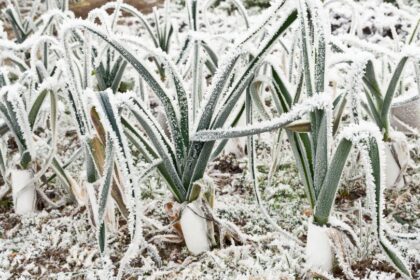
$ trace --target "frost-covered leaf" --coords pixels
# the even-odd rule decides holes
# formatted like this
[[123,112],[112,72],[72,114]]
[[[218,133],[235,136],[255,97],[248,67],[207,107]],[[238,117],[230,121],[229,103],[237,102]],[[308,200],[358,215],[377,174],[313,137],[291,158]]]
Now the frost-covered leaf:
[[106,42],[131,64],[134,68],[142,77],[158,97],[162,103],[170,126],[178,158],[181,158],[185,151],[185,144],[182,137],[182,133],[178,121],[177,113],[170,95],[164,90],[164,86],[156,79],[154,74],[139,60],[136,57],[132,52],[115,39],[104,32],[91,23],[78,20],[68,23],[64,28],[63,26],[62,37],[65,42],[68,33],[72,30],[79,28],[87,30],[97,36],[101,38]]
[[376,138],[371,138],[368,142],[367,148],[368,150],[368,159],[366,159],[368,167],[368,172],[367,181],[367,186],[374,189],[374,205],[372,205],[376,228],[376,233],[379,240],[380,247],[398,270],[407,276],[411,277],[410,271],[400,254],[390,243],[386,238],[384,232],[383,209],[384,199],[383,195],[384,183],[382,172],[384,172],[384,151],[381,151],[381,144]]
[[296,120],[300,119],[306,114],[318,109],[324,109],[332,105],[327,94],[319,94],[311,97],[300,103],[293,106],[288,113],[284,113],[277,117],[269,121],[264,121],[257,124],[247,126],[243,128],[237,127],[226,129],[204,130],[199,131],[191,137],[195,141],[208,141],[253,135],[277,129],[282,128]]
[[399,62],[393,73],[386,90],[383,102],[383,104],[381,112],[381,118],[385,126],[385,129],[388,129],[389,123],[389,115],[392,101],[396,91],[399,80],[403,73],[403,70],[408,59],[408,57],[404,56]]
[[104,173],[102,175],[102,183],[99,191],[98,212],[98,221],[99,229],[98,238],[100,250],[101,253],[104,253],[106,244],[106,230],[104,222],[104,217],[107,206],[107,203],[109,198],[112,185],[112,181],[114,165],[114,144],[112,139],[108,135],[107,140],[105,154],[106,158],[105,159]]
[[314,221],[322,225],[328,222],[328,220],[333,205],[343,169],[350,151],[352,147],[352,142],[347,139],[343,138],[338,146],[335,151],[334,155],[331,160],[330,164],[327,171],[321,188],[318,195],[314,214]]

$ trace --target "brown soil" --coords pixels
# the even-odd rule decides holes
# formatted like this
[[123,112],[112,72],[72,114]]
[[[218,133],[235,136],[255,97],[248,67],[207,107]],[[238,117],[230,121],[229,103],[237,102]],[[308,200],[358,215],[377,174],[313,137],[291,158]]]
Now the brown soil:
[[[70,10],[75,13],[76,18],[80,17],[85,19],[90,11],[103,5],[108,2],[113,2],[113,0],[70,0]],[[158,7],[162,5],[163,0],[126,0],[123,2],[132,6],[133,6],[141,12],[146,14],[152,12],[154,6]],[[4,27],[9,39],[11,40],[15,37],[12,29],[8,23]],[[0,1],[0,10],[4,9],[5,4]],[[125,15],[125,13],[122,14]]]
[[397,277],[401,277],[401,275],[387,262],[380,262],[376,261],[375,262],[373,258],[369,258],[361,260],[355,263],[351,266],[355,276],[362,278],[368,276],[367,273],[367,269],[371,270],[372,271],[380,271],[392,273],[396,273]]
[[[2,237],[1,235],[3,235],[8,231],[13,228],[20,223],[20,219],[16,216],[12,214],[13,215],[9,214],[12,212],[5,213],[7,210],[3,212],[1,212],[0,217],[0,238],[4,238],[4,236]],[[2,200],[1,202],[5,201],[6,200]],[[10,204],[11,206],[11,201]],[[11,208],[10,206],[9,209]]]
[[[108,0],[80,0],[78,1],[71,1],[70,8],[75,14],[77,18],[78,17],[86,18],[88,13],[93,9],[100,7],[104,4],[108,2],[113,2]],[[152,11],[153,7],[158,5],[162,3],[162,0],[125,0],[124,3],[128,4],[133,6],[143,13],[149,13]]]
[[221,171],[223,173],[231,173],[233,174],[242,173],[242,168],[240,168],[238,163],[234,154],[227,154],[229,155],[224,155],[219,157],[216,164],[214,165],[214,169],[217,170]]
[[337,194],[336,201],[338,204],[345,203],[346,201],[350,202],[366,196],[366,188],[359,183],[357,183],[350,189],[340,189]]
[[[362,278],[369,277],[369,273],[372,271],[378,271],[390,273],[395,273],[396,277],[399,278],[402,276],[387,262],[379,262],[373,258],[368,258],[352,263],[351,267],[355,277]],[[343,273],[341,269],[337,265],[333,270],[333,276],[342,279],[348,279]]]

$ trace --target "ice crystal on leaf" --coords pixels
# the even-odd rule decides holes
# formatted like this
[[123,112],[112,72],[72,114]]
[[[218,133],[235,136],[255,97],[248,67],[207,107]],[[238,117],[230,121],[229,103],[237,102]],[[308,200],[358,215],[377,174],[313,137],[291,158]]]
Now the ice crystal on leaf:
[[22,99],[23,89],[20,85],[13,85],[2,89],[7,90],[7,99],[11,104],[13,109],[16,114],[17,120],[20,130],[23,135],[23,137],[28,149],[27,152],[29,152],[31,156],[35,156],[35,152],[36,150],[34,144],[31,127],[30,128],[29,122],[27,116],[28,114],[24,103]]
[[220,139],[225,139],[261,133],[283,127],[288,124],[303,117],[306,114],[318,109],[331,110],[331,96],[327,93],[318,93],[320,94],[315,94],[302,102],[294,105],[290,112],[281,115],[269,121],[263,121],[257,124],[246,126],[248,127],[235,127],[228,129],[221,128],[213,130],[202,130],[195,133],[191,138],[196,141],[208,141]]

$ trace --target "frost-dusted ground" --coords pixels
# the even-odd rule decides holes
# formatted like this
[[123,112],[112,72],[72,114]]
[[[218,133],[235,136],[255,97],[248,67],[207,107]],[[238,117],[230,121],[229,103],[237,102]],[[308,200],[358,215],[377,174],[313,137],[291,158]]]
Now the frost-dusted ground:
[[[201,256],[191,257],[183,244],[155,243],[163,260],[163,265],[159,268],[149,254],[137,255],[125,270],[132,278],[169,279],[287,279],[303,278],[305,262],[303,248],[294,246],[279,234],[265,221],[256,204],[252,189],[246,177],[246,160],[225,155],[212,163],[208,170],[209,175],[215,180],[217,187],[216,213],[220,217],[236,224],[250,239],[248,243],[221,249],[217,248]],[[123,220],[119,221],[120,229],[109,237],[109,260],[100,259],[97,248],[95,230],[90,226],[85,209],[69,205],[54,210],[45,209],[33,216],[19,217],[13,214],[10,199],[0,200],[0,279],[14,278],[31,279],[94,279],[101,276],[105,279],[116,273],[121,259],[129,243],[127,229]],[[272,186],[266,186],[267,174],[272,161],[270,148],[272,135],[265,135],[259,142],[259,171],[262,191],[265,205],[278,225],[297,236],[304,243],[306,239],[306,223],[310,208],[304,195],[289,147],[284,146],[280,158],[280,166],[275,175]],[[351,225],[359,236],[362,247],[351,252],[351,267],[357,277],[372,279],[395,279],[399,277],[379,251],[369,227],[371,220],[367,212],[360,213],[361,206],[365,203],[365,189],[361,175],[364,170],[347,168],[337,200],[335,215]],[[398,233],[412,233],[420,230],[420,139],[413,136],[410,140],[412,163],[405,177],[406,181],[405,188],[386,190],[386,222]],[[392,46],[390,24],[394,24],[399,34],[406,34],[411,26],[399,17],[392,5],[364,5],[361,14],[360,37],[374,43],[380,42],[382,46]],[[144,233],[147,241],[161,232],[157,229],[170,224],[162,205],[170,199],[170,194],[157,178],[153,177],[142,186],[145,212],[151,223],[145,222]],[[239,17],[227,17],[225,12],[220,10],[209,19],[215,34],[233,34],[244,26]],[[335,4],[334,12],[330,13],[332,30],[335,35],[347,32],[351,25],[351,8]],[[420,244],[400,241],[399,245],[410,265],[414,278],[420,278]],[[70,156],[78,144],[70,132],[60,144],[60,155],[63,160]],[[174,19],[178,20],[180,34],[182,34],[186,13],[175,10]],[[76,164],[71,170],[76,178],[83,166]],[[333,275],[342,280],[345,276],[338,268]],[[250,12],[256,17],[260,12],[255,9]],[[175,49],[183,41],[176,39]],[[61,134],[68,133],[63,125]],[[133,24],[130,19],[126,19],[127,23]],[[135,35],[135,27],[130,31]]]
[[[236,160],[233,155],[219,157],[209,168],[209,174],[218,184],[216,210],[218,216],[233,222],[246,234],[250,236],[251,242],[239,246],[216,249],[202,256],[191,257],[184,246],[179,244],[156,243],[164,264],[159,268],[151,257],[146,254],[140,255],[132,260],[126,271],[133,277],[141,276],[153,279],[291,279],[301,278],[304,271],[304,261],[301,247],[296,247],[275,232],[260,213],[254,199],[251,187],[246,180],[246,160]],[[99,275],[106,275],[106,269],[118,268],[119,262],[128,245],[127,232],[124,221],[120,221],[121,230],[110,237],[110,246],[109,255],[113,265],[105,262],[99,258],[94,231],[89,224],[86,212],[73,206],[68,206],[50,211],[44,210],[35,215],[21,218],[12,213],[6,201],[2,201],[1,212],[6,211],[2,216],[0,224],[1,239],[0,258],[0,279],[14,278],[20,276],[30,278],[38,277],[45,279],[46,275],[53,279],[92,279]],[[259,169],[265,203],[275,221],[282,227],[305,241],[306,223],[309,207],[306,200],[290,153],[285,147],[273,185],[269,188],[264,187],[270,162],[270,145],[261,140],[259,152]],[[362,245],[360,249],[352,252],[351,266],[356,276],[369,279],[394,279],[399,278],[395,271],[384,259],[368,230],[371,219],[365,212],[359,221],[359,203],[364,203],[365,190],[361,179],[345,180],[337,198],[336,215],[340,215],[343,220],[351,224],[359,236]],[[413,137],[410,141],[413,163],[406,176],[407,184],[403,189],[386,190],[387,206],[386,215],[389,225],[396,231],[406,233],[420,230],[420,222],[418,218],[420,214],[420,139]],[[158,226],[164,226],[169,222],[163,209],[163,202],[169,199],[169,193],[156,178],[152,178],[143,186],[144,202],[147,217],[154,220]],[[409,259],[414,278],[420,277],[419,245],[414,243],[405,243],[400,241],[401,249]],[[148,240],[159,231],[146,222],[145,227],[145,235]],[[346,174],[348,178],[353,178],[353,173],[360,174],[360,170],[348,170]],[[338,268],[334,275],[339,278],[345,277]]]

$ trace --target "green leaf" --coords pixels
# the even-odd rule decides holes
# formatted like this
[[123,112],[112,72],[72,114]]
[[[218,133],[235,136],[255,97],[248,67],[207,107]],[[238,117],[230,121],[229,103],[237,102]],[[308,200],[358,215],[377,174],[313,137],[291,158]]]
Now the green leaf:
[[300,134],[286,131],[296,162],[299,173],[305,187],[305,192],[310,202],[312,209],[315,207],[316,202],[316,198],[314,189],[313,176],[313,170],[311,156],[310,144],[305,146],[304,142],[309,140],[308,134]]
[[75,21],[75,24],[70,27],[66,32],[73,29],[82,28],[92,33],[101,38],[106,42],[131,64],[136,71],[141,75],[144,80],[150,87],[160,100],[165,111],[171,130],[171,134],[174,140],[177,157],[179,160],[183,158],[186,147],[186,143],[184,143],[176,112],[171,98],[164,89],[163,85],[156,80],[154,76],[136,57],[136,56],[115,39],[111,38],[106,34],[88,22],[79,21]]
[[249,88],[251,97],[254,104],[258,112],[264,120],[267,120],[271,118],[270,114],[268,112],[265,107],[263,102],[261,99],[261,95],[264,88],[265,81],[261,79],[260,80],[256,79],[254,79]]
[[60,181],[65,188],[70,197],[71,201],[75,201],[75,195],[73,192],[72,184],[71,180],[69,176],[65,171],[65,167],[66,168],[76,159],[79,154],[81,154],[82,148],[79,148],[71,159],[63,165],[62,165],[56,157],[54,157],[51,164],[51,168],[53,169],[54,173],[52,176],[50,176],[42,186],[50,182],[57,177],[58,177]]
[[[16,104],[12,104],[8,99],[9,92],[3,95],[3,103],[0,102],[0,115],[2,115],[5,122],[14,136],[20,152],[21,156],[20,163],[23,168],[27,168],[31,160],[31,156],[28,149],[28,142],[33,139],[27,139],[33,136],[31,135],[25,135],[28,133],[24,133],[22,126],[28,126],[29,129],[29,124],[25,118],[26,113],[20,101],[16,100]],[[19,122],[18,110],[22,118]],[[18,106],[15,111],[15,105]],[[15,87],[13,90],[17,90]]]
[[105,154],[106,156],[104,170],[104,174],[102,174],[102,183],[100,189],[100,194],[98,204],[98,217],[99,231],[98,238],[100,253],[103,254],[105,250],[106,244],[106,230],[104,222],[104,217],[107,205],[108,198],[109,198],[113,181],[114,153],[114,145],[112,142],[111,138],[108,133]]
[[265,43],[264,45],[260,47],[258,53],[254,58],[248,65],[246,69],[236,83],[232,88],[227,95],[225,104],[222,107],[217,115],[215,120],[212,125],[212,128],[217,128],[222,127],[229,113],[237,102],[243,91],[246,87],[247,83],[251,80],[254,71],[258,66],[260,62],[263,58],[269,51],[273,45],[280,37],[290,26],[294,22],[297,17],[297,10],[292,10],[283,21],[279,22],[276,27],[275,31]]
[[115,77],[114,78],[112,82],[111,88],[114,93],[116,93],[118,90],[124,73],[127,63],[127,61],[124,61],[120,66],[115,74],[111,73],[111,77]]
[[0,175],[2,176],[3,180],[4,180],[6,173],[6,163],[5,159],[3,155],[4,153],[1,146],[0,147]]
[[367,102],[368,100],[368,106],[370,106],[366,108],[368,109],[367,111],[370,115],[375,121],[378,127],[379,127],[382,129],[384,128],[384,124],[383,123],[379,112],[378,112],[376,107],[371,97],[367,91],[365,91]]
[[[314,208],[316,200],[313,179],[312,150],[310,139],[307,133],[294,133],[288,130],[286,130],[287,135],[297,164],[298,171],[305,187],[305,192],[310,202],[312,208]],[[289,89],[285,82],[285,78],[281,75],[281,71],[277,70],[273,65],[272,68],[273,81],[275,85],[275,95],[272,96],[279,101],[275,103],[279,112],[288,113],[292,105],[298,103],[302,89],[303,79],[303,75],[301,75],[294,99],[292,100]]]
[[182,61],[183,61],[192,42],[192,41],[190,37],[191,36],[187,36],[187,38],[185,40],[178,57],[176,61],[177,66]]
[[0,137],[3,137],[9,130],[9,128],[6,123],[2,123],[0,126]]
[[[181,137],[186,148],[189,144],[189,112],[188,95],[185,89],[182,77],[178,72],[175,65],[172,62],[170,57],[164,53],[158,51],[154,51],[150,49],[145,45],[139,42],[138,40],[126,39],[129,42],[149,52],[153,55],[156,60],[156,64],[162,65],[169,70],[169,75],[172,79],[176,91],[177,97],[178,111],[180,115],[180,123]],[[184,156],[179,155],[178,159],[181,160]],[[170,114],[166,114],[168,119],[170,118]]]
[[192,117],[193,121],[195,121],[197,108],[199,108],[202,100],[202,77],[203,71],[202,64],[200,60],[200,46],[199,42],[195,41],[193,45],[193,50],[192,67],[191,72],[192,70]]
[[[124,126],[127,137],[131,144],[137,148],[142,154],[146,159],[150,163],[154,161],[159,158],[158,154],[155,150],[152,144],[135,128],[129,123],[126,119],[122,118],[122,123]],[[172,190],[174,194],[178,192],[174,189],[179,188],[176,182],[173,178],[168,170],[166,164],[160,163],[157,167],[160,173],[166,181]],[[176,196],[177,200],[180,201],[182,200],[181,197]]]
[[291,107],[293,103],[292,98],[290,91],[290,90],[286,84],[285,79],[280,70],[275,68],[273,65],[271,68],[272,70],[273,82],[276,90],[277,96],[280,101],[282,106],[281,107],[283,108],[276,108],[281,112],[285,112],[287,113]]
[[104,218],[107,202],[109,197],[112,184],[112,180],[114,163],[114,145],[108,133],[105,154],[105,161],[104,172],[101,177],[103,181],[101,185],[98,206],[98,213],[99,223],[102,223]]
[[128,133],[136,138],[140,141],[138,146],[137,144],[136,147],[143,155],[146,159],[147,161],[151,162],[159,157],[152,144],[142,135],[140,131],[130,124],[130,121],[125,118],[126,117],[121,116],[121,122],[124,127],[124,130],[126,134]]
[[304,67],[303,67],[305,82],[306,90],[309,97],[314,93],[313,89],[314,89],[312,73],[311,72],[312,67],[311,58],[311,51],[310,34],[308,33],[309,29],[310,15],[308,11],[307,3],[303,0],[299,0],[299,5],[298,3],[299,11],[300,26],[301,36],[301,46],[303,62]]
[[[217,104],[217,101],[232,74],[231,74],[240,56],[239,54],[229,58],[224,65],[224,67],[219,70],[218,74],[214,78],[210,94],[205,105],[203,105],[201,112],[198,116],[197,130],[205,129],[209,127]],[[182,183],[189,188],[193,182],[193,178],[199,178],[204,172],[205,166],[207,165],[208,159],[202,157],[200,167],[196,167],[200,154],[204,148],[204,144],[200,142],[192,142],[189,147],[184,169],[182,176]],[[211,152],[210,146],[213,144],[207,144],[206,151]],[[208,157],[210,157],[209,153]]]
[[198,131],[192,136],[192,140],[197,141],[203,142],[240,137],[257,134],[274,130],[281,128],[283,128],[287,125],[303,117],[304,113],[309,113],[316,109],[319,110],[315,100],[319,96],[314,96],[299,104],[301,106],[294,106],[289,112],[281,114],[279,117],[274,118],[269,121],[264,121],[257,124],[247,126],[239,128],[234,127],[232,128],[224,128],[205,130]]
[[386,93],[384,99],[383,106],[381,112],[381,118],[385,126],[386,133],[385,138],[386,139],[388,135],[387,135],[389,131],[389,115],[391,106],[396,90],[399,81],[408,58],[409,57],[405,56],[399,62],[396,68],[388,85]]
[[104,253],[106,245],[106,228],[104,222],[103,222],[99,225],[98,238],[100,253],[102,254]]
[[187,6],[189,17],[190,27],[192,30],[197,31],[198,23],[198,7],[197,0],[187,0],[188,2]]
[[409,35],[408,37],[407,35],[407,43],[408,45],[412,44],[415,40],[414,39],[416,38],[418,31],[420,28],[420,18],[418,18],[416,24],[413,25],[413,28]]
[[211,61],[216,68],[218,67],[218,58],[216,54],[213,50],[205,41],[201,41],[201,45],[208,55]]
[[7,133],[10,130],[15,137],[16,138],[19,149],[19,150],[23,151],[26,150],[25,143],[21,132],[16,119],[12,116],[14,115],[9,115],[9,112],[7,108],[6,103],[7,102],[6,97],[3,97],[4,104],[0,102],[0,115],[5,122],[2,127],[2,131],[4,131],[3,135]]
[[379,240],[380,247],[383,251],[389,258],[395,267],[402,273],[409,277],[411,277],[410,271],[403,261],[400,255],[392,246],[386,238],[383,233],[382,225],[383,205],[383,201],[382,194],[383,190],[381,188],[383,176],[381,176],[381,159],[378,144],[374,138],[370,138],[368,142],[368,153],[372,169],[372,175],[374,180],[375,194],[374,198],[375,206],[375,211],[376,217],[374,217],[376,224],[376,233]]
[[343,96],[341,95],[337,97],[334,103],[334,111],[335,113],[333,123],[333,135],[336,135],[337,132],[342,118],[347,101],[347,100],[346,96]]
[[157,152],[162,160],[166,170],[170,175],[174,184],[169,186],[171,186],[171,190],[178,201],[185,201],[186,197],[186,192],[181,181],[179,177],[178,170],[176,166],[176,161],[174,157],[173,153],[171,153],[171,147],[165,136],[159,131],[159,127],[154,120],[154,118],[144,107],[140,101],[134,100],[135,107],[130,107],[133,115],[136,119],[143,128],[153,144]]
[[373,61],[369,60],[366,65],[365,76],[364,74],[363,81],[364,83],[367,88],[371,94],[376,100],[378,105],[380,109],[381,108],[383,103],[383,99],[380,87],[377,81],[374,68]]
[[96,182],[99,177],[97,170],[98,169],[96,166],[94,156],[95,152],[95,148],[96,149],[100,148],[97,145],[97,141],[95,141],[95,137],[91,139],[86,139],[85,148],[85,157],[86,175],[87,181],[88,183],[92,183]]
[[323,117],[320,120],[320,125],[317,136],[317,144],[316,148],[315,157],[314,168],[315,166],[314,175],[315,173],[314,180],[314,184],[315,196],[317,197],[320,191],[323,186],[323,183],[329,168],[328,166],[329,162],[328,155],[328,149],[330,145],[328,141],[328,126],[329,126],[327,118],[327,113],[323,110],[316,110],[321,113],[314,113]]
[[11,8],[6,8],[5,13],[5,14],[11,25],[13,29],[18,43],[22,43],[26,38],[28,34],[26,32],[24,29],[20,20],[20,18],[16,12]]
[[117,143],[113,144],[119,147],[122,153],[122,157],[125,159],[121,162],[124,162],[126,166],[122,166],[122,168],[126,168],[130,175],[134,172],[131,168],[130,164],[128,162],[130,152],[127,147],[125,143],[124,134],[120,122],[119,115],[115,108],[113,108],[112,103],[110,97],[110,91],[102,91],[104,92],[99,92],[97,96],[101,107],[102,112],[103,112],[107,122],[109,122],[112,131],[108,131],[108,133],[112,133],[115,135]]
[[[226,95],[224,104],[220,110],[216,115],[215,119],[210,126],[216,128],[222,127],[225,123],[234,106],[236,105],[238,100],[252,78],[253,72],[259,65],[264,56],[271,48],[271,47],[277,40],[289,27],[297,17],[297,10],[292,10],[287,16],[285,20],[278,23],[274,32],[269,39],[259,50],[258,54],[255,57],[248,65],[246,69]],[[189,150],[187,161],[183,177],[183,184],[189,188],[190,184],[202,176],[213,149],[214,141],[206,143],[194,142]],[[197,127],[197,131],[208,128],[208,126],[222,88],[217,85],[220,81],[223,85],[229,78],[228,74],[223,77],[216,79],[215,86],[206,104],[203,108],[202,114]],[[242,44],[254,37],[259,31],[253,30],[238,44]],[[232,66],[230,62],[224,67],[229,70]],[[276,12],[283,4],[283,3],[277,7]],[[224,69],[219,73],[223,74]],[[272,19],[268,18],[266,22]],[[208,110],[209,108],[213,110]]]
[[382,250],[388,257],[391,261],[394,266],[402,273],[408,277],[411,278],[411,274],[409,269],[406,265],[402,260],[400,254],[391,246],[389,242],[384,242],[384,240],[380,240],[379,242]]
[[[216,116],[211,126],[213,128],[218,128],[223,126],[233,108],[236,104],[242,93],[248,85],[249,81],[252,80],[253,72],[258,66],[260,62],[271,47],[277,40],[289,27],[293,23],[297,17],[297,10],[292,10],[285,20],[281,22],[279,22],[275,31],[267,42],[260,48],[258,53],[252,61],[248,65],[248,66],[236,83],[226,95],[224,104]],[[194,171],[194,175],[190,176],[185,176],[184,174],[183,178],[191,178],[191,180],[199,179],[204,172],[205,164],[209,159],[211,151],[211,148],[214,144],[214,142],[209,142],[205,144],[195,144],[199,147],[193,147],[196,154],[197,161],[193,161],[194,165],[198,162],[195,170]],[[212,137],[215,139],[222,139],[227,138],[240,137],[240,135],[234,135],[228,137],[224,137],[220,134],[216,137]],[[278,127],[270,127],[267,131],[281,127],[281,125]],[[241,135],[242,136],[256,134],[252,132],[248,134]],[[201,127],[199,125],[197,131],[199,131]],[[197,132],[196,137],[199,133],[201,132]],[[211,131],[210,134],[214,134]]]
[[344,138],[340,142],[328,167],[325,179],[323,182],[321,189],[317,198],[315,210],[314,215],[314,220],[317,224],[321,225],[325,225],[328,221],[335,199],[341,176],[344,167],[347,160],[347,158],[352,147],[352,142]]
[[33,129],[37,117],[40,109],[49,91],[47,90],[43,90],[43,91],[39,93],[32,104],[31,108],[28,115],[28,119],[30,124],[31,129]]

